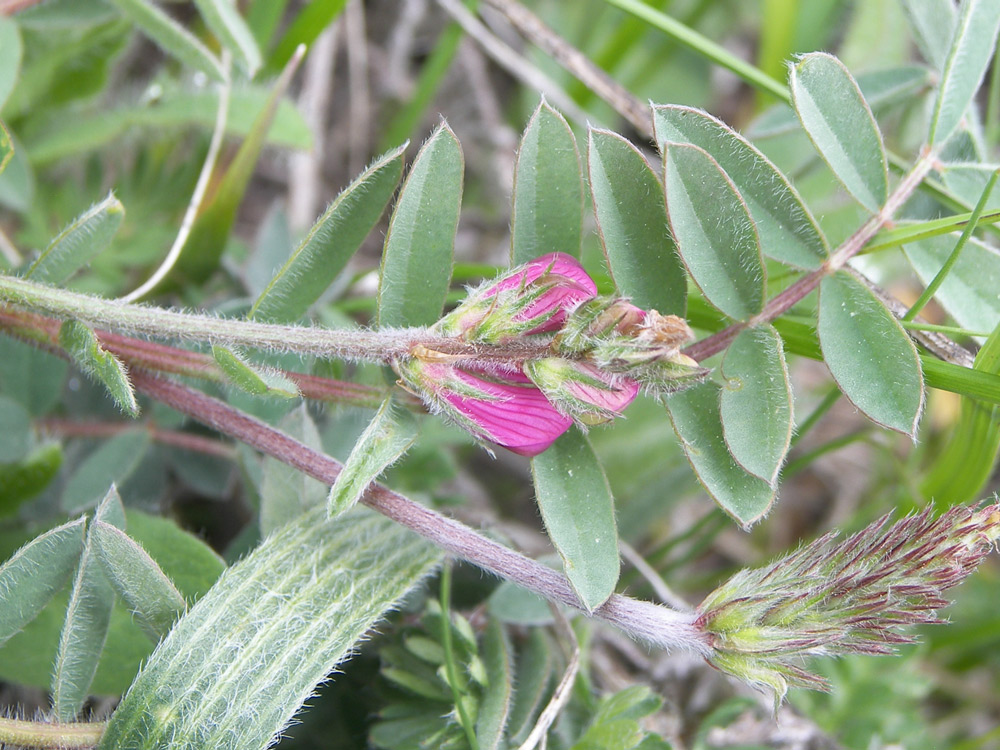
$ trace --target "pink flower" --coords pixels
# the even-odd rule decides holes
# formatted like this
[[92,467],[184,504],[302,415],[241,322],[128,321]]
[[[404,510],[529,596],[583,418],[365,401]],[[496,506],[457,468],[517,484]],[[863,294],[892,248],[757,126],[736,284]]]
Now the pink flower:
[[596,285],[576,259],[563,253],[552,253],[533,260],[513,270],[498,281],[490,282],[470,292],[466,300],[437,324],[438,331],[446,335],[460,336],[467,340],[488,343],[498,343],[520,336],[556,331],[563,325],[569,311],[582,303],[595,297],[597,293]]
[[418,356],[404,363],[397,363],[396,369],[405,385],[422,398],[432,411],[447,416],[478,439],[497,444],[523,456],[535,456],[547,449],[572,423],[572,419],[560,413],[538,388],[520,372],[504,373],[502,377],[481,372],[472,372],[444,361],[435,361],[424,352],[418,352]]

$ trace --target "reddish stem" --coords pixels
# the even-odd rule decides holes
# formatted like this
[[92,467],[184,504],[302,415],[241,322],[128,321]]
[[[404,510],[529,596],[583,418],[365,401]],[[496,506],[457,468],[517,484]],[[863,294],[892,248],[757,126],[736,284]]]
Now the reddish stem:
[[[372,483],[360,502],[421,535],[440,547],[488,571],[553,600],[583,611],[587,611],[563,575],[484,536],[457,521],[409,500],[382,485]],[[334,459],[311,448],[269,425],[197,390],[143,371],[132,371],[132,381],[137,390],[210,427],[281,461],[327,484],[333,483],[343,467]],[[634,636],[668,648],[685,648],[705,655],[710,651],[704,634],[695,627],[692,615],[616,594],[590,614],[613,624]]]

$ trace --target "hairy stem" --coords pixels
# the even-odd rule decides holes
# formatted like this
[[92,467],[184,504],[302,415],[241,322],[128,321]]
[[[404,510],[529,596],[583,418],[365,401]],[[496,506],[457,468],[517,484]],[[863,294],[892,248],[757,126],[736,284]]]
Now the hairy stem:
[[525,360],[545,356],[549,344],[513,342],[505,345],[483,346],[432,333],[426,328],[389,329],[380,331],[335,329],[270,324],[240,319],[228,319],[113,301],[56,288],[9,276],[0,276],[0,300],[63,318],[73,318],[95,327],[123,330],[136,334],[208,342],[216,345],[248,347],[360,362],[386,363],[408,356],[417,345],[448,355],[456,361],[481,364],[502,363],[517,364]]
[[[106,331],[96,330],[102,347],[116,356],[127,364],[144,369],[196,378],[213,382],[226,382],[225,376],[212,357],[208,355],[155,342],[138,339]],[[282,369],[281,373],[294,382],[305,398],[376,409],[386,397],[387,389]],[[0,327],[23,339],[43,343],[53,350],[59,350],[58,336],[61,320],[0,306]],[[402,395],[401,402],[415,409],[422,408],[417,398]]]
[[57,748],[61,750],[83,750],[94,747],[99,743],[106,726],[105,722],[59,723],[37,722],[0,717],[0,746],[19,746],[27,748]]
[[[423,536],[441,548],[493,574],[506,579],[556,602],[586,611],[564,576],[542,564],[489,539],[463,524],[416,503],[379,484],[372,483],[360,502]],[[132,381],[137,390],[224,434],[228,435],[329,485],[334,482],[343,467],[338,461],[305,445],[273,427],[233,407],[192,388],[140,371],[132,371]],[[615,594],[592,614],[636,638],[667,648],[681,648],[707,656],[709,646],[702,633],[696,628],[691,614]]]

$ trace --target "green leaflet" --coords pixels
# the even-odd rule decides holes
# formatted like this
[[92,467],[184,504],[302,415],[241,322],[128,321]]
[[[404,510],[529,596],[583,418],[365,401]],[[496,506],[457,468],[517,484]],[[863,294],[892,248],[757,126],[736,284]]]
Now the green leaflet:
[[1000,21],[1000,4],[993,0],[963,0],[950,49],[943,69],[937,98],[929,127],[928,144],[939,147],[955,132],[980,85],[995,49]]
[[4,605],[0,610],[0,646],[20,630],[38,614],[69,578],[83,550],[85,521],[81,518],[57,527],[46,532],[27,543],[0,567],[0,592]]
[[78,367],[89,377],[103,384],[114,401],[123,412],[134,418],[139,415],[139,407],[124,364],[113,354],[103,349],[94,331],[85,324],[76,320],[68,320],[61,325],[59,333],[59,344],[70,356]]
[[385,400],[357,441],[329,493],[327,506],[330,517],[341,515],[353,507],[360,499],[369,485],[379,477],[386,468],[403,456],[417,438],[418,425],[414,415],[404,408],[394,407],[392,397]]
[[665,399],[669,416],[686,455],[702,485],[719,506],[746,529],[767,514],[775,499],[775,491],[767,481],[749,473],[736,462],[726,446],[719,408],[719,387],[713,382],[708,381],[671,395]]
[[543,99],[532,116],[522,137],[517,157],[512,214],[512,265],[520,265],[549,252],[560,252],[579,257],[582,237],[583,203],[583,190],[580,159],[575,138],[564,118]]
[[614,501],[603,470],[588,441],[577,427],[571,427],[544,452],[531,460],[537,502],[548,534],[563,561],[563,569],[586,610],[596,609],[613,593],[620,571],[617,531],[614,512]]
[[121,485],[131,476],[150,447],[152,441],[148,430],[140,428],[127,431],[108,439],[78,464],[64,486],[61,499],[62,509],[69,513],[79,512],[98,504],[105,497],[109,483]]
[[455,241],[462,199],[464,159],[460,143],[447,124],[441,124],[421,148],[406,179],[393,212],[384,246],[378,294],[378,326],[385,327],[420,326],[433,324],[440,318],[450,282]]
[[874,117],[857,84],[844,65],[833,56],[823,53],[811,53],[801,57],[792,69],[790,80],[793,104],[803,126],[817,150],[849,193],[871,213],[878,213],[888,196],[887,162],[881,135]]
[[[267,455],[263,463],[261,486],[260,515],[259,519],[261,535],[267,535],[312,507],[322,504],[328,490],[324,484],[293,467]],[[278,424],[281,430],[312,448],[321,449],[320,435],[304,403],[286,415]]]
[[[1000,252],[973,237],[969,239],[957,261],[935,294],[935,298],[962,327],[975,331],[990,331],[1000,320],[1000,300],[996,294],[1000,286]],[[921,280],[926,284],[930,283],[950,255],[958,239],[957,235],[952,234],[923,240],[908,244],[904,248],[907,258]]]
[[[895,104],[904,104],[910,101],[913,96],[922,90],[930,87],[931,81],[930,71],[923,65],[908,65],[859,73],[856,80],[862,95],[874,112]],[[777,104],[767,110],[752,122],[747,132],[748,136],[755,139],[779,136],[794,132],[801,127],[795,112],[789,105]]]
[[159,566],[139,544],[133,540],[123,531],[108,523],[98,520],[93,523],[90,533],[105,575],[121,598],[125,601],[141,626],[154,642],[165,636],[174,622],[187,609],[184,598]]
[[[202,540],[178,527],[173,521],[132,510],[127,510],[128,535],[143,547],[175,584],[187,601],[192,602],[204,594],[214,583],[224,568],[223,562]],[[69,595],[62,589],[37,617],[6,643],[0,651],[0,679],[44,689],[49,687],[56,649],[65,618]],[[153,650],[153,645],[124,604],[119,602],[113,610],[106,642],[91,689],[96,694],[122,694],[127,690],[143,662]]]
[[591,128],[588,141],[588,165],[591,190],[598,228],[610,270],[619,291],[643,309],[654,309],[664,314],[685,315],[687,288],[685,271],[669,231],[662,186],[641,153],[619,134]]
[[766,274],[757,231],[746,204],[730,179],[709,153],[695,145],[662,143],[664,151],[664,174],[667,210],[674,239],[691,276],[709,302],[727,315],[738,320],[745,320],[762,311],[766,296]]
[[[115,598],[114,591],[105,576],[97,552],[92,523],[88,529],[83,551],[80,557],[60,638],[54,666],[51,689],[54,712],[60,721],[72,721],[80,711],[88,694],[107,635]],[[102,521],[123,529],[125,523],[124,509],[113,484],[94,514],[94,522]]]
[[900,0],[914,40],[924,58],[939,71],[944,69],[951,45],[957,18],[956,7],[952,0]]
[[789,447],[793,424],[792,392],[780,337],[775,329],[770,325],[744,330],[731,343],[724,356],[721,366],[723,385],[720,398],[720,412],[726,444],[735,461],[750,473],[767,481],[772,487],[776,486],[779,471]]
[[419,537],[372,513],[359,513],[347,523],[325,520],[325,509],[319,506],[283,527],[243,560],[229,569],[206,596],[181,619],[153,654],[113,716],[99,746],[105,750],[138,749],[200,750],[204,748],[246,750],[267,748],[317,686],[350,651],[359,639],[409,590],[435,567],[441,555]]
[[251,309],[248,317],[269,322],[296,322],[332,283],[378,221],[397,186],[402,175],[405,145],[390,151],[379,158],[338,195],[258,298]]
[[703,149],[709,153],[735,185],[746,204],[760,237],[761,248],[767,256],[795,267],[817,269],[828,254],[827,243],[812,215],[786,177],[752,144],[721,121],[700,110],[674,105],[657,105],[652,108],[656,140],[661,149],[668,143],[686,143]]
[[63,283],[110,245],[121,224],[124,214],[124,207],[113,194],[109,194],[104,200],[96,204],[75,219],[54,238],[48,247],[29,268],[24,277],[43,283],[58,285]]
[[301,395],[297,385],[278,370],[252,365],[238,353],[231,349],[219,346],[212,346],[212,356],[230,383],[244,392],[259,396],[275,396],[283,398],[296,398]]
[[111,0],[121,13],[138,27],[166,52],[188,66],[201,71],[220,83],[226,80],[226,75],[217,58],[195,37],[149,0]]
[[225,47],[229,49],[247,71],[249,78],[253,77],[262,64],[261,54],[253,35],[241,16],[233,0],[194,0],[206,24]]
[[924,402],[922,370],[915,347],[892,313],[861,283],[844,271],[824,279],[820,286],[818,332],[824,359],[838,385],[851,402],[875,423],[914,437]]

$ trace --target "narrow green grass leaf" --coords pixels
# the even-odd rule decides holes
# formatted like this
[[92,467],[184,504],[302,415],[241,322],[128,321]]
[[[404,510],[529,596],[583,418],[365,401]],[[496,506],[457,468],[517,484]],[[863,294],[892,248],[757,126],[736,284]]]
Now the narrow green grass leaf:
[[564,571],[584,607],[591,611],[601,605],[614,591],[620,572],[618,541],[613,498],[603,470],[587,439],[577,427],[572,427],[552,444],[550,448],[531,460],[537,502],[548,534],[563,562]]
[[760,312],[766,299],[766,275],[758,234],[748,208],[735,186],[713,157],[701,148],[686,144],[660,144],[664,151],[664,174],[667,209],[672,233],[682,258],[693,279],[710,303],[735,320],[745,320]]
[[385,400],[356,443],[330,491],[328,498],[328,512],[331,517],[340,515],[353,507],[360,499],[369,485],[379,477],[383,471],[404,455],[416,439],[418,428],[416,419],[413,414],[404,408],[395,408],[391,397]]
[[259,396],[273,396],[283,398],[298,398],[301,394],[296,384],[283,374],[275,369],[256,366],[249,363],[243,356],[231,349],[219,346],[212,346],[212,356],[230,383],[244,392]]
[[641,153],[623,137],[606,130],[590,129],[588,143],[589,179],[598,229],[611,274],[619,291],[643,309],[654,309],[662,313],[685,316],[687,290],[686,273],[670,234],[662,186]]
[[185,65],[201,71],[217,82],[225,82],[226,75],[218,59],[193,35],[159,8],[150,0],[111,0],[121,13],[139,28],[162,49]]
[[914,40],[922,56],[939,71],[944,70],[951,45],[957,18],[956,8],[953,0],[900,0]]
[[512,265],[520,265],[549,252],[560,252],[579,257],[581,246],[583,214],[582,168],[575,138],[564,117],[543,99],[532,116],[522,137],[517,156],[512,214]]
[[103,349],[95,332],[82,322],[75,320],[68,320],[61,325],[59,332],[59,344],[67,352],[79,369],[92,379],[103,384],[114,401],[123,412],[134,418],[139,415],[139,407],[124,364],[113,354]]
[[460,142],[447,124],[441,124],[421,148],[407,177],[395,206],[385,242],[381,266],[378,296],[378,325],[382,327],[431,325],[440,318],[450,282],[455,241],[462,199],[464,160]]
[[914,437],[924,402],[922,370],[915,347],[892,313],[861,283],[845,272],[840,272],[821,281],[819,300],[818,333],[824,359],[840,389],[857,408],[876,423]]
[[124,207],[113,194],[109,194],[104,200],[94,205],[75,219],[59,233],[26,272],[25,277],[43,283],[58,285],[63,283],[76,272],[109,246],[120,226],[124,216]]
[[81,518],[47,531],[26,544],[0,567],[0,598],[3,602],[0,612],[0,646],[36,617],[59,589],[66,583],[74,569],[83,550],[85,521]]
[[823,53],[811,53],[801,57],[791,70],[790,83],[794,107],[803,126],[817,150],[846,189],[859,203],[872,213],[878,213],[888,195],[887,163],[881,135],[874,117],[857,84],[844,65],[833,56]]
[[217,268],[244,195],[266,141],[268,132],[274,119],[283,96],[301,59],[301,55],[295,55],[275,82],[267,102],[256,118],[250,131],[218,182],[208,194],[175,267],[177,274],[195,282],[204,281]]
[[0,110],[12,91],[21,71],[21,63],[23,48],[19,24],[13,19],[6,16],[0,16]]
[[726,444],[735,461],[750,473],[767,481],[772,487],[776,485],[778,473],[789,448],[793,425],[792,393],[780,335],[769,325],[746,330],[739,334],[726,351],[721,366],[723,382],[720,400],[720,412]]
[[439,552],[412,533],[370,512],[360,513],[348,523],[325,519],[325,508],[315,508],[270,537],[250,555],[226,571],[213,589],[181,619],[153,654],[112,717],[99,747],[105,750],[130,748],[262,750],[270,745],[320,683],[378,620],[439,563]]
[[235,58],[248,73],[248,77],[252,78],[262,65],[261,53],[252,33],[232,0],[194,0],[207,26],[221,43],[232,52]]
[[[292,57],[300,44],[310,48],[318,36],[340,15],[348,0],[312,0],[303,6],[275,46],[267,62],[267,70],[273,72],[281,70]],[[264,2],[275,2],[275,0],[264,0]]]
[[[966,245],[957,261],[935,294],[935,298],[961,326],[970,330],[989,331],[1000,321],[1000,252],[976,239],[971,239]],[[959,238],[956,234],[927,239],[908,244],[903,248],[908,260],[924,284],[929,284],[950,256]]]
[[481,750],[497,750],[503,746],[504,731],[510,710],[513,691],[512,660],[511,646],[501,623],[495,618],[489,621],[483,641],[482,654],[487,680],[476,721],[476,737]]
[[79,562],[57,650],[51,686],[54,713],[59,721],[72,721],[78,715],[89,692],[106,639],[115,597],[114,591],[104,574],[97,552],[93,528],[95,522],[102,521],[123,529],[125,522],[124,508],[113,485],[95,512]]
[[99,559],[106,576],[118,594],[128,606],[139,624],[155,643],[166,635],[175,621],[184,613],[186,606],[184,598],[159,566],[140,545],[121,530],[103,521],[96,521],[91,529]]
[[937,98],[929,127],[928,143],[933,146],[940,146],[955,132],[978,90],[995,49],[1000,28],[1000,4],[994,0],[963,0],[950,49],[943,69]]
[[700,110],[676,105],[655,105],[653,109],[654,130],[657,143],[662,148],[664,143],[681,143],[694,145],[708,152],[733,182],[746,203],[758,231],[762,249],[768,257],[799,268],[817,269],[828,254],[827,243],[812,215],[788,180],[767,157],[742,136],[717,119]]
[[394,149],[375,160],[371,166],[338,195],[257,299],[248,316],[266,322],[292,322],[300,319],[336,278],[381,217],[402,176],[405,145]]
[[768,482],[749,473],[734,460],[726,445],[719,407],[720,401],[719,386],[709,380],[701,384],[668,396],[665,401],[670,418],[685,453],[697,477],[707,492],[720,507],[746,529],[766,515],[775,501],[775,491]]
[[[947,506],[972,502],[978,499],[993,473],[1000,454],[1000,406],[969,398],[963,398],[958,419],[945,447],[937,456],[921,484],[921,490],[925,497]],[[977,354],[974,364],[974,370],[1000,375],[1000,323]]]
[[63,463],[63,452],[59,443],[54,442],[41,445],[21,460],[15,462],[0,464],[0,518],[14,515],[23,503],[37,496],[55,479]]

